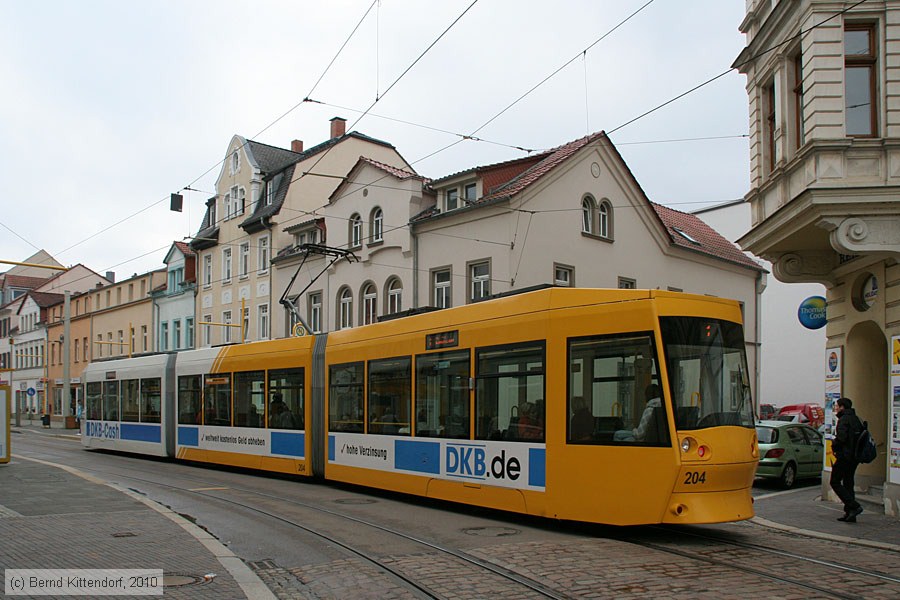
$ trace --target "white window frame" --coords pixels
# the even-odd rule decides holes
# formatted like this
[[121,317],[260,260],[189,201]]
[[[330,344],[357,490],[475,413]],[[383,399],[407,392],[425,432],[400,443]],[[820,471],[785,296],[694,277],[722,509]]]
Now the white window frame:
[[[440,269],[432,271],[433,300],[435,308],[448,308],[452,307],[452,268],[448,268]],[[438,277],[445,274],[447,277],[446,281],[438,281]]]
[[445,206],[447,212],[458,209],[459,207],[459,188],[453,188],[446,190],[445,195]]
[[581,205],[582,211],[582,232],[591,235],[595,234],[594,230],[596,210],[596,203],[591,196],[583,196]]
[[363,232],[363,227],[362,220],[359,214],[355,214],[350,217],[349,230],[350,228],[350,248],[358,248],[362,246]]
[[250,253],[250,242],[242,242],[239,247],[239,278],[245,278],[249,275]]
[[192,349],[195,343],[194,336],[194,317],[185,317],[185,349]]
[[172,321],[172,350],[178,350],[182,349],[182,323],[180,319],[176,319]]
[[228,310],[222,312],[222,323],[226,325],[223,327],[224,331],[223,339],[224,343],[231,343],[231,332],[232,328],[227,325],[230,325],[232,321],[232,310]]
[[[475,302],[486,298],[491,295],[491,264],[489,260],[484,260],[467,264],[469,279],[469,302]],[[487,271],[476,275],[476,271],[483,268]]]
[[574,287],[574,268],[568,265],[554,264],[554,285],[561,287]]
[[159,351],[168,351],[168,346],[169,337],[168,335],[169,331],[168,322],[164,321],[160,324],[160,328]]
[[308,307],[309,321],[308,325],[312,329],[312,333],[322,333],[322,292],[312,292],[308,294]]
[[258,334],[257,339],[269,339],[269,305],[267,303],[257,305]]
[[224,248],[223,251],[222,280],[223,283],[230,283],[232,278],[232,248]]
[[378,243],[383,242],[384,224],[384,214],[382,209],[376,208],[373,212],[371,227],[371,243]]
[[387,292],[387,310],[386,314],[396,314],[402,311],[402,294],[403,288],[401,280],[396,277],[389,280]]
[[211,346],[212,332],[212,326],[208,324],[212,321],[212,314],[204,314],[201,320],[205,323],[202,327],[202,344],[205,348]]
[[264,273],[268,271],[270,259],[269,256],[269,236],[266,235],[259,238],[258,273]]
[[361,294],[363,311],[362,316],[362,324],[365,325],[377,322],[377,298],[378,294],[376,286],[371,283],[365,285]]
[[231,170],[230,174],[234,175],[240,171],[240,154],[239,149],[235,149],[232,155],[231,160]]
[[210,286],[212,282],[212,253],[203,255],[203,286]]
[[344,287],[339,291],[338,300],[339,310],[337,328],[340,330],[354,327],[352,318],[353,314],[353,294],[349,287]]
[[250,306],[245,306],[243,310],[242,320],[243,319],[242,325],[243,325],[242,329],[243,337],[242,342],[247,342],[250,338]]

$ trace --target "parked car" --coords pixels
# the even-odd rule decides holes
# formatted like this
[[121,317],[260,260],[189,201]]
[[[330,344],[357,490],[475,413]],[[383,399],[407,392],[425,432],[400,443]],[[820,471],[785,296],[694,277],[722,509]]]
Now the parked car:
[[774,418],[777,414],[777,410],[775,406],[771,404],[759,404],[759,420],[770,420]]
[[824,464],[824,447],[823,436],[815,429],[805,424],[774,420],[759,421],[756,426],[760,457],[756,477],[779,480],[783,487],[791,489],[799,479],[821,477]]
[[[815,428],[817,428],[824,424],[825,413],[824,409],[821,405],[813,403],[807,403],[803,404],[797,404],[785,406],[779,410],[777,419],[786,421],[791,420],[794,422],[806,423]],[[792,419],[782,417],[797,417]]]

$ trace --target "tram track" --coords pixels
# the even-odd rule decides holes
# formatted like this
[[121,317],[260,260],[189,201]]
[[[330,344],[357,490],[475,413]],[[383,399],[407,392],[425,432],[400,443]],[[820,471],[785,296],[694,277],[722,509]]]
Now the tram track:
[[[813,564],[824,569],[826,573],[838,573],[870,578],[882,583],[894,584],[900,586],[900,577],[855,566],[804,555],[758,544],[741,541],[721,536],[695,532],[683,528],[673,529],[656,526],[648,526],[644,529],[669,534],[676,533],[681,537],[687,536],[704,541],[776,557],[781,560],[786,559],[803,563]],[[783,584],[791,585],[821,594],[825,597],[853,600],[857,600],[861,597],[859,593],[847,594],[821,585],[796,578],[772,573],[764,569],[750,566],[756,557],[748,556],[733,560],[722,559],[692,551],[672,547],[664,543],[644,541],[623,537],[622,541],[652,550],[665,553],[762,577]],[[710,547],[704,552],[720,554],[720,548]],[[803,569],[784,569],[804,573]]]
[[[552,589],[533,579],[462,551],[453,549],[374,522],[310,503],[245,488],[227,485],[230,490],[288,504],[362,525],[406,540],[481,570],[527,589],[541,597],[557,600],[567,600],[573,597]],[[131,475],[88,467],[77,467],[91,473],[127,479],[170,489],[178,492],[201,496],[259,514],[295,528],[338,547],[353,556],[369,563],[386,573],[402,586],[427,598],[444,600],[446,597],[383,561],[329,534],[293,520],[252,505],[205,491],[160,482]],[[207,485],[209,481],[179,474],[179,478],[190,480]],[[146,492],[129,487],[134,492],[147,496]],[[191,515],[182,515],[192,520]]]

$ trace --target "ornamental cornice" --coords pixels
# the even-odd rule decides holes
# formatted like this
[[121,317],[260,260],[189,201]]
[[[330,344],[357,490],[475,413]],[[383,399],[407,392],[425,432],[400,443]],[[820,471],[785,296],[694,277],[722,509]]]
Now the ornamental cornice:
[[772,261],[773,273],[778,280],[787,283],[819,283],[829,287],[834,286],[833,272],[838,266],[838,257],[833,251],[816,251],[808,250],[786,253],[781,255]]
[[847,255],[879,253],[890,253],[900,255],[900,215],[867,215],[847,217],[825,217],[819,220],[818,225],[830,232],[830,243],[837,252]]

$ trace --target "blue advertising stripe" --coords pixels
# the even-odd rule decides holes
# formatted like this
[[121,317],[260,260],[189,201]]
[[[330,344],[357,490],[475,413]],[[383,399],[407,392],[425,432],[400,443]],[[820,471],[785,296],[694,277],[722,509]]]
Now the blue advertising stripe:
[[335,461],[335,437],[329,434],[328,443],[328,457],[329,461]]
[[545,488],[546,476],[546,450],[543,448],[529,448],[529,465],[528,482],[530,486]]
[[160,443],[161,439],[161,426],[157,424],[158,425],[122,423],[120,431],[120,439],[124,440],[156,443]]
[[305,433],[290,433],[273,431],[271,434],[271,448],[273,454],[287,455],[302,458],[305,456]]
[[178,426],[178,445],[198,447],[199,445],[199,427],[190,427]]
[[410,471],[440,475],[440,443],[420,441],[395,440],[395,468]]

